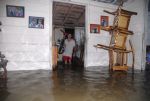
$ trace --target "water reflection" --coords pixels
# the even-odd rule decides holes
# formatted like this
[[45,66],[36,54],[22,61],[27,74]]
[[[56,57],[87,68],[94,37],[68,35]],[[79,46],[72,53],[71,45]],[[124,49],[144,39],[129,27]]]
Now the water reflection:
[[9,92],[5,89],[1,90],[0,91],[0,99],[1,101],[5,101],[8,96],[9,96]]
[[[145,86],[149,87],[150,85],[150,84],[146,83],[148,85],[143,85],[143,78],[147,78],[146,76],[144,77],[144,72],[136,71],[134,75],[131,74],[133,73],[129,73],[118,71],[119,72],[114,72],[111,74],[109,74],[107,70],[102,71],[102,70],[97,69],[91,70],[86,70],[82,72],[69,70],[66,70],[54,72],[56,78],[52,81],[54,82],[53,89],[55,101],[61,101],[63,97],[63,101],[69,101],[71,97],[71,101],[117,101],[148,101],[149,95],[145,95],[145,91],[147,91],[143,89],[143,86]],[[148,80],[150,80],[149,77]],[[57,80],[57,85],[56,83]],[[59,87],[58,89],[56,88]],[[149,89],[150,91],[150,88],[148,88]]]
[[145,71],[145,73],[143,79],[144,79],[143,82],[143,89],[145,93],[145,97],[146,99],[150,99],[150,70],[149,70]]
[[7,80],[1,77],[0,80],[0,97],[1,101],[3,101],[8,97],[9,93],[7,90]]
[[0,90],[5,90],[7,87],[7,80],[3,78],[0,78]]
[[[106,70],[98,68],[87,69],[85,70],[72,68],[74,69],[60,69],[57,71],[51,72],[53,71],[45,71],[41,70],[35,71],[25,71],[9,72],[8,79],[8,84],[7,92],[0,92],[2,94],[0,97],[0,101],[149,101],[150,97],[150,72],[144,72],[136,71],[134,75],[131,73],[122,72],[118,71],[119,72],[108,73],[108,70]],[[1,98],[4,97],[3,99]]]

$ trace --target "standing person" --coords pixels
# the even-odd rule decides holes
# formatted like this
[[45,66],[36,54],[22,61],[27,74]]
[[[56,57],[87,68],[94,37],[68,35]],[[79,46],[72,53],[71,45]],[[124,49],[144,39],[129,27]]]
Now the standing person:
[[42,19],[38,19],[38,22],[36,26],[38,28],[42,28],[43,29],[44,28],[44,24],[42,23]]
[[72,35],[70,34],[68,34],[68,36],[64,43],[65,50],[63,54],[63,59],[66,65],[69,61],[69,64],[71,64],[72,56],[73,51],[75,46],[75,42],[73,38],[72,40]]

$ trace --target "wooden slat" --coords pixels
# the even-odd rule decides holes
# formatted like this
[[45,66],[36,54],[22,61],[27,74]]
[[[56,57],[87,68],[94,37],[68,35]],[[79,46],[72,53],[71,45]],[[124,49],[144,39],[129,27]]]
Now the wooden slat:
[[118,70],[117,71],[119,70],[122,71],[127,71],[128,70],[128,66],[113,66],[112,69],[114,71]]

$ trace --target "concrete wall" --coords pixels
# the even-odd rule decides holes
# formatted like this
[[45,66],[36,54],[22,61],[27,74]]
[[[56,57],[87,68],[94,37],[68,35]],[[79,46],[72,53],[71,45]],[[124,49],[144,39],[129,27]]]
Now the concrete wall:
[[[111,15],[103,12],[103,10],[114,11],[116,10],[117,6],[103,3],[97,2],[88,1],[82,0],[84,1],[75,0],[71,0],[70,2],[74,3],[78,3],[77,4],[81,2],[86,6],[86,42],[85,61],[85,67],[96,66],[108,66],[108,52],[104,50],[100,49],[97,49],[92,46],[96,45],[98,43],[105,44],[103,45],[107,45],[109,44],[110,36],[108,33],[109,32],[103,31],[101,30],[100,34],[94,34],[90,33],[90,24],[100,24],[100,16],[103,15],[109,16],[109,24],[112,25],[112,22],[114,17]],[[131,39],[135,49],[135,67],[136,69],[140,69],[145,66],[143,65],[145,64],[143,60],[145,55],[143,51],[143,46],[144,40],[143,40],[145,28],[144,29],[145,24],[144,20],[145,6],[145,1],[141,0],[134,0],[136,1],[131,1],[127,2],[124,6],[124,9],[137,12],[139,14],[136,16],[132,16],[130,24],[129,29],[130,30],[134,31],[135,34],[129,38]],[[61,0],[65,2],[68,0]],[[130,58],[129,61],[130,63]],[[56,0],[58,1],[60,0]]]
[[[135,1],[129,2],[124,5],[124,9],[131,11],[137,12],[139,14],[136,16],[132,16],[129,28],[129,30],[133,31],[135,34],[129,38],[133,41],[132,42],[135,50],[135,67],[136,69],[140,69],[144,68],[145,64],[145,54],[142,53],[145,53],[145,50],[142,49],[146,46],[142,46],[144,45],[143,39],[145,30],[144,25],[145,27],[145,20],[144,22],[145,14],[145,1],[141,0],[137,0]],[[88,67],[89,66],[108,66],[108,54],[106,51],[99,49],[95,49],[93,46],[94,44],[99,43],[105,44],[109,44],[109,40],[110,36],[105,32],[101,31],[100,34],[94,34],[94,35],[89,33],[89,29],[88,31],[87,44],[87,62],[86,66]],[[111,6],[113,5],[107,6],[101,3],[97,4],[98,5],[90,3],[89,6],[89,13],[88,22],[89,20],[88,26],[92,23],[99,24],[99,17],[102,15],[108,15],[107,14],[103,12],[103,9],[111,11],[115,11],[116,7],[117,6]],[[110,25],[112,25],[112,21],[113,17],[110,15],[107,16],[110,16]]]
[[100,24],[100,16],[109,16],[109,25],[112,25],[113,20],[113,16],[109,14],[103,12],[103,10],[113,11],[112,10],[114,9],[115,11],[115,6],[113,5],[108,5],[107,3],[107,5],[103,3],[98,3],[96,4],[92,2],[90,2],[88,8],[88,25],[87,42],[87,62],[86,67],[93,66],[108,66],[108,62],[109,60],[108,55],[108,51],[102,49],[96,48],[93,46],[99,43],[101,44],[108,45],[109,45],[110,36],[108,32],[104,31],[101,30],[99,34],[94,34],[90,33],[90,24]]
[[[148,32],[147,37],[147,41],[146,45],[150,45],[150,29],[149,31],[150,27],[150,23],[148,23],[148,31],[147,29]],[[150,11],[148,14],[148,22],[150,22]]]
[[[0,21],[2,21],[3,25],[1,26],[2,30],[2,32],[0,32],[0,51],[2,51],[6,56],[9,61],[8,66],[8,70],[23,70],[46,69],[52,69],[51,63],[52,63],[51,59],[52,53],[51,54],[52,38],[52,1],[54,0],[37,0],[24,0],[0,0]],[[90,24],[100,24],[100,16],[103,15],[107,15],[110,17],[109,20],[109,24],[112,25],[113,16],[107,14],[102,11],[104,10],[115,11],[117,7],[113,5],[95,2],[88,0],[55,0],[53,1],[58,1],[77,4],[84,5],[86,6],[86,27],[85,60],[85,65],[86,67],[95,66],[108,66],[108,55],[107,51],[101,49],[97,49],[92,46],[98,43],[105,44],[105,45],[109,44],[110,34],[109,36],[108,32],[102,31],[98,34],[91,34],[89,28],[90,28]],[[142,44],[143,40],[142,39],[144,31],[144,1],[142,0],[134,0],[134,2],[130,3],[124,7],[129,10],[138,12],[138,16],[134,16],[131,20],[131,22],[130,29],[134,31],[135,35],[132,37],[134,46],[135,47],[136,57],[135,66],[137,69],[141,69],[142,63]],[[23,18],[18,18],[6,17],[6,4],[10,5],[23,6],[25,7],[25,17]],[[40,29],[28,28],[28,18],[29,16],[33,16],[44,17],[45,20],[44,29]]]
[[148,15],[147,13],[148,17],[147,20],[148,18],[147,25],[147,35],[146,39],[147,39],[146,45],[149,45],[150,47],[150,29],[149,31],[150,27],[150,22],[149,24],[150,20],[150,0],[146,0],[147,2],[146,6],[147,4]]
[[130,23],[129,30],[132,30],[134,33],[134,35],[130,38],[133,44],[135,52],[135,68],[138,69],[144,69],[145,67],[145,48],[146,50],[144,43],[145,45],[145,41],[146,41],[144,37],[145,37],[145,21],[147,20],[144,20],[148,17],[145,16],[145,5],[146,1],[144,0],[136,0],[131,3],[130,2],[126,4],[124,8],[128,10],[133,11],[139,13],[135,16],[132,16]]
[[[0,32],[0,51],[5,54],[8,60],[9,60],[8,67],[7,65],[8,70],[25,70],[44,69],[51,69],[51,56],[50,58],[51,48],[50,44],[51,38],[51,30],[50,23],[52,22],[51,19],[52,17],[50,16],[51,12],[52,3],[48,0],[38,0],[38,3],[37,0],[0,0],[0,20],[2,23],[2,32]],[[10,17],[6,17],[6,5],[10,5],[23,6],[25,7],[25,16],[24,18]],[[29,16],[45,17],[44,18],[44,29],[28,28]]]

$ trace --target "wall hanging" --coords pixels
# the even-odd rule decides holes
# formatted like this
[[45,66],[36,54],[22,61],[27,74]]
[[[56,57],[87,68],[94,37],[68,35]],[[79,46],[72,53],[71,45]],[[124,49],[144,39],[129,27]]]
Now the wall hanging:
[[44,29],[44,17],[41,17],[29,16],[29,28],[37,28]]
[[109,24],[109,17],[107,16],[101,16],[100,18],[100,22],[101,26],[108,26]]
[[98,33],[96,34],[100,33],[100,25],[98,24],[90,24],[90,33],[96,33],[94,34]]
[[6,9],[7,17],[18,17],[23,18],[24,16],[24,14],[25,10],[23,6],[16,6],[10,5],[6,5]]

